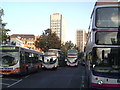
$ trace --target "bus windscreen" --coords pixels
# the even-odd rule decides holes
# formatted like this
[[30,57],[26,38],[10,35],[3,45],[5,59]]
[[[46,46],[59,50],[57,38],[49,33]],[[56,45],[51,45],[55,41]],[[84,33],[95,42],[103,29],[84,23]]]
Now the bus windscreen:
[[94,66],[93,69],[97,72],[102,72],[106,73],[104,72],[115,73],[119,73],[120,67],[120,60],[119,62],[120,58],[119,56],[120,54],[120,48],[118,47],[114,48],[116,47],[112,48],[114,47],[108,48],[97,48],[99,47],[93,49],[93,58],[92,62]]

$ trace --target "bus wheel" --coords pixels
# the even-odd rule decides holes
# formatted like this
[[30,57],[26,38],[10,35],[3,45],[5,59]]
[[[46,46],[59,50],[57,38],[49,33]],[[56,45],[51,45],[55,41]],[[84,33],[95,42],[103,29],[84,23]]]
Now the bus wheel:
[[39,70],[40,69],[38,65],[37,69]]
[[40,69],[40,68],[38,65],[37,69],[37,73]]

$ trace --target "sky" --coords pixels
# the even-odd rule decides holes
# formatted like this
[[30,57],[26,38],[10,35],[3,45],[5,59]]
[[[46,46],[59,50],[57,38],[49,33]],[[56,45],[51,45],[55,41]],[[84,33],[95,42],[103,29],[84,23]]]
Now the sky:
[[65,1],[60,0],[56,1],[52,0],[46,1],[47,0],[41,1],[33,0],[29,0],[21,1],[23,0],[18,1],[12,0],[8,1],[2,0],[0,3],[0,9],[1,7],[4,11],[4,15],[2,18],[3,22],[7,23],[6,27],[4,28],[12,30],[8,33],[11,34],[27,34],[42,35],[42,32],[47,29],[50,28],[50,15],[54,13],[58,13],[62,14],[67,21],[66,41],[73,41],[71,42],[75,43],[76,36],[76,30],[80,29],[87,30],[88,30],[89,25],[90,21],[90,17],[95,3],[95,0],[93,1],[89,0],[85,0],[77,1],[78,0],[71,1],[73,0]]

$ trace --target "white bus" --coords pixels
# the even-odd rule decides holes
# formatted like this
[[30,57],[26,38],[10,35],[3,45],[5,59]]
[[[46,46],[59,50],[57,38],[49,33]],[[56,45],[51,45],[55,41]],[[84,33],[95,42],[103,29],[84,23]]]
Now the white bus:
[[42,68],[51,69],[57,69],[58,67],[58,59],[57,52],[49,51],[47,52],[43,55],[43,61]]
[[58,61],[58,63],[60,67],[65,66],[66,66],[65,56],[65,52],[59,49],[51,49],[47,50],[50,52],[54,52],[57,53]]
[[69,49],[67,53],[67,65],[70,66],[78,66],[78,51],[75,49]]
[[86,61],[86,65],[87,69],[86,70],[88,78],[88,85],[92,88],[118,88],[120,89],[120,51],[120,2],[96,2],[93,12],[91,16],[91,21],[89,29],[88,39],[87,44],[85,49]]
[[2,45],[4,46],[0,46],[0,74],[4,75],[8,75],[15,74],[13,75],[20,74],[18,75],[25,74],[26,74],[36,70],[39,70],[42,66],[42,53],[32,50],[22,47],[20,47],[12,45]]

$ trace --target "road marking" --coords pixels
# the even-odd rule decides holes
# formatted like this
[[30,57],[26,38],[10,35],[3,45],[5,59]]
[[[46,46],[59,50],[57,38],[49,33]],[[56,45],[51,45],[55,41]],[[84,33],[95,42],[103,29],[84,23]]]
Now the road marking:
[[22,81],[22,79],[21,79],[16,82],[6,87],[10,87]]
[[28,75],[23,78],[27,78],[31,75]]
[[84,85],[84,76],[82,76],[82,80],[81,87],[84,87],[82,88],[86,87]]
[[18,81],[17,79],[13,79],[1,78],[5,80],[9,80]]
[[5,85],[9,85],[11,84],[4,83],[0,83],[1,84]]

